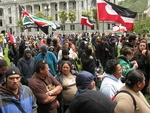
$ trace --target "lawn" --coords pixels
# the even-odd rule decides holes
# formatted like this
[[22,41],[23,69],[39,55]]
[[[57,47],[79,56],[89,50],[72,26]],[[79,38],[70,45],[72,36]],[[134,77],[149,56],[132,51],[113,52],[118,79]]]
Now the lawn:
[[8,57],[8,49],[9,51],[8,46],[6,46],[5,51],[4,59],[7,61],[8,66],[10,66],[10,61]]

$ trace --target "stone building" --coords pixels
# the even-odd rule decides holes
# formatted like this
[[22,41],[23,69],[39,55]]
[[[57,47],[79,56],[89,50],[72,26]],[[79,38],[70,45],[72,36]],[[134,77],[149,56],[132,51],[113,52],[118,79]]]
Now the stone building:
[[[58,23],[61,24],[58,14],[59,11],[62,10],[66,10],[68,14],[70,12],[68,11],[75,10],[76,12],[76,20],[74,23],[74,25],[71,25],[71,23],[68,18],[65,24],[65,30],[64,28],[65,33],[70,33],[74,32],[74,33],[78,32],[82,32],[86,31],[86,30],[85,26],[80,25],[80,21],[82,13],[82,12],[87,11],[92,11],[90,10],[94,7],[96,7],[96,0],[0,0],[0,31],[4,30],[7,31],[14,33],[14,35],[20,35],[21,33],[27,35],[34,34],[38,32],[41,33],[43,32],[38,30],[34,28],[23,30],[18,26],[17,25],[18,19],[20,18],[19,9],[19,5],[24,6],[25,10],[27,11],[33,15],[35,15],[37,11],[40,11],[46,13],[54,18],[54,20],[53,21]],[[100,32],[109,31],[107,30],[112,30],[111,25],[110,23],[104,22],[106,23],[99,22],[100,30]],[[96,27],[92,28],[94,29],[88,28],[87,27],[87,31],[91,32],[95,32],[96,31]],[[63,30],[61,29],[54,31],[54,33],[63,33]],[[118,0],[108,0],[110,1],[117,4],[118,2]],[[51,33],[51,28],[50,31]]]

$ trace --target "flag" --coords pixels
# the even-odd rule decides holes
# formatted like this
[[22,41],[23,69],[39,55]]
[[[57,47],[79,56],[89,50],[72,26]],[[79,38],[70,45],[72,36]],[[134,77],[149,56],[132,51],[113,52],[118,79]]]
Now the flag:
[[126,27],[122,26],[123,25],[118,25],[112,24],[113,31],[118,35],[120,36],[124,34],[125,32],[126,31],[127,31]]
[[80,24],[93,28],[92,27],[95,25],[89,21],[88,17],[83,16],[82,15],[81,20]]
[[132,31],[134,23],[134,22],[137,12],[134,12],[128,9],[114,4],[105,0],[97,0],[97,10],[98,20],[101,21],[108,21],[117,22],[125,26],[127,30]]
[[9,32],[7,34],[11,44],[16,43],[16,40],[14,36]]
[[20,6],[21,16],[21,17],[23,24],[24,28],[34,28],[38,27],[46,34],[48,34],[48,29],[49,27],[47,26],[51,26],[53,30],[54,28],[54,30],[57,29],[57,26],[51,21],[41,18],[35,17],[37,16],[32,15],[26,11]]

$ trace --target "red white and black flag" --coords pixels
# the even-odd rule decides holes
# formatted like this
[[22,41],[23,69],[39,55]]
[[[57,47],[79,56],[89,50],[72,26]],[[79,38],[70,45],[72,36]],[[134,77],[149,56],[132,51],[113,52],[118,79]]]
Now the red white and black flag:
[[97,0],[97,10],[98,20],[101,21],[106,21],[117,22],[125,26],[128,31],[132,31],[134,23],[134,22],[137,12],[134,12],[128,9],[114,4],[105,0]]
[[83,16],[82,15],[80,24],[83,25],[87,26],[92,28],[94,26],[94,22],[90,21],[88,18],[88,17]]

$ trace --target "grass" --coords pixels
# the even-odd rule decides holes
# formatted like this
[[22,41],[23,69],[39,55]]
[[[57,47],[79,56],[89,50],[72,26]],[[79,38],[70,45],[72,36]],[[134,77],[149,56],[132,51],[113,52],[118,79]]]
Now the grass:
[[8,45],[7,45],[4,51],[5,51],[4,59],[7,61],[8,66],[10,66],[10,61],[8,57],[8,52],[9,48],[8,50]]

